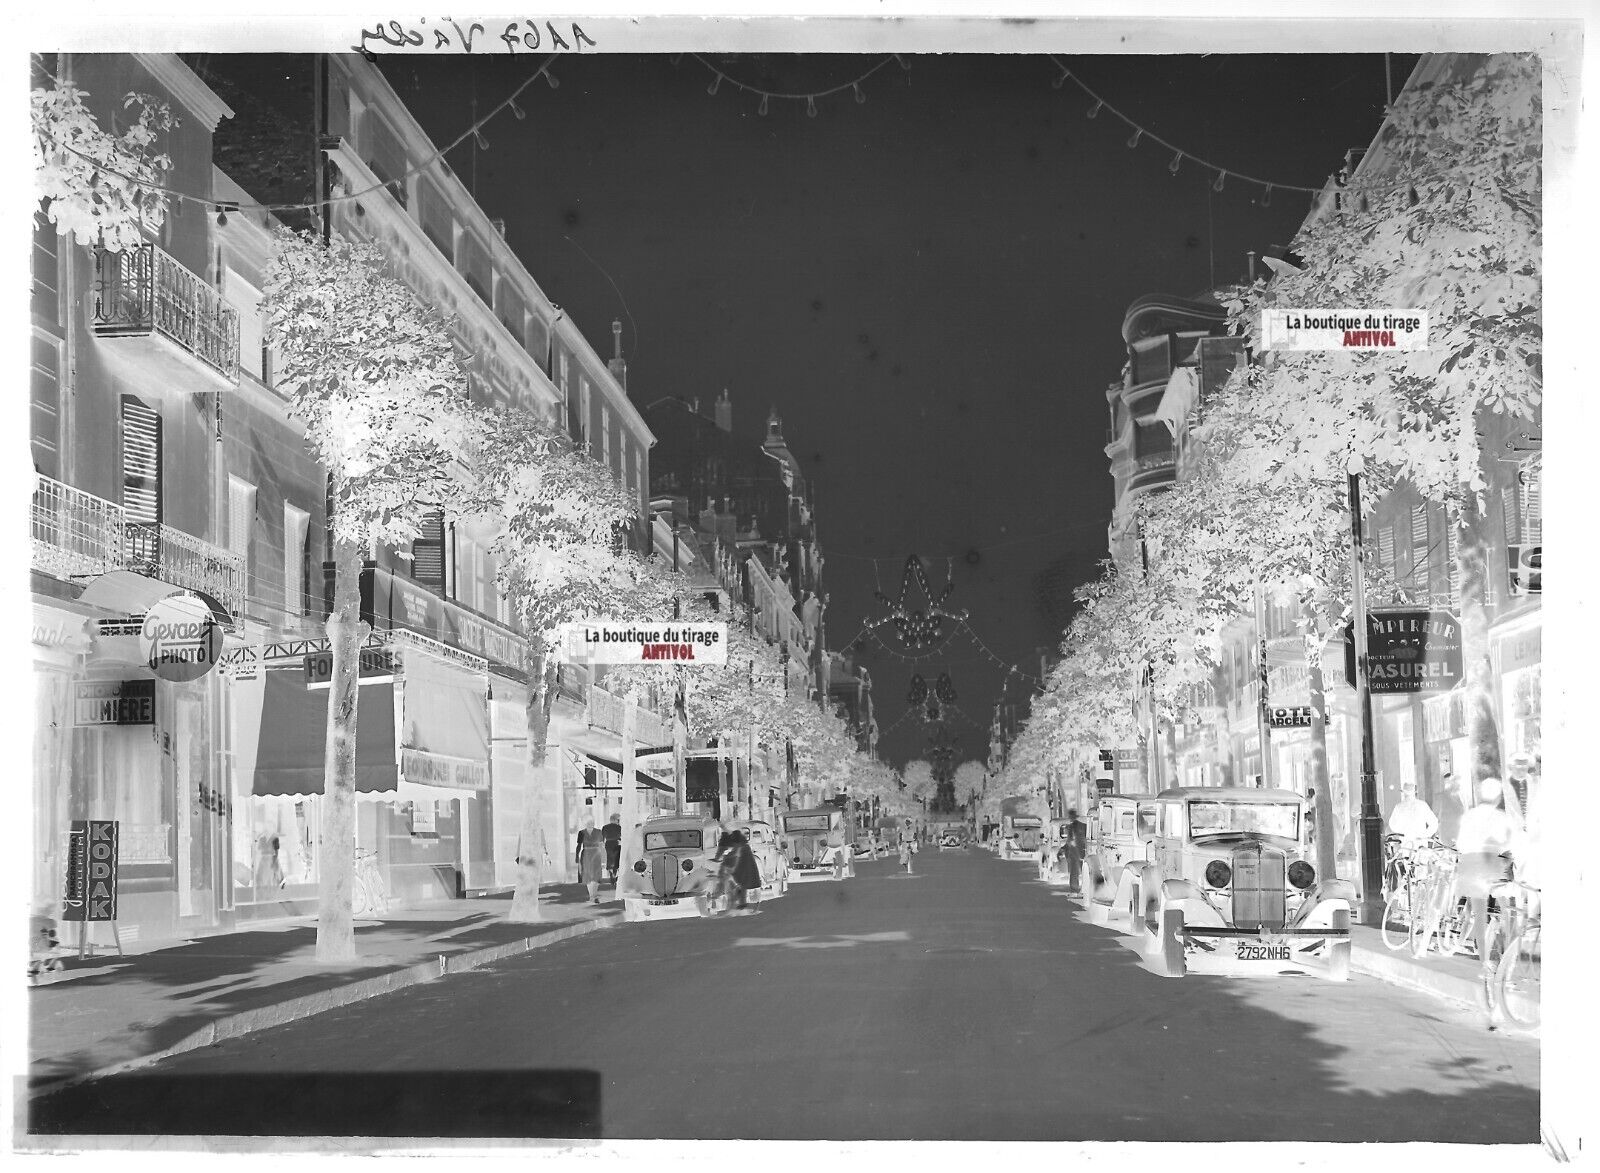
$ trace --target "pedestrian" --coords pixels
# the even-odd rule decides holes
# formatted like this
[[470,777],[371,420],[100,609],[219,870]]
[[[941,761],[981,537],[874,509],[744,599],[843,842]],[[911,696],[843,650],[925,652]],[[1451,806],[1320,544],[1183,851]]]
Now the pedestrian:
[[915,830],[908,824],[902,826],[900,835],[899,850],[899,861],[901,866],[905,868],[908,875],[913,874],[912,859],[917,850],[917,839]]
[[268,833],[259,837],[256,846],[256,855],[253,878],[254,886],[258,891],[276,891],[284,886],[284,878],[279,858],[280,840],[277,835]]
[[599,890],[605,856],[604,839],[591,817],[586,821],[578,839],[577,858],[580,881],[586,885],[591,904],[600,904]]
[[744,833],[732,831],[727,849],[722,853],[719,874],[719,883],[730,894],[734,911],[749,912],[747,904],[747,891],[761,888],[762,880],[753,854]]
[[1437,833],[1442,842],[1453,845],[1456,841],[1464,808],[1461,800],[1459,783],[1449,769],[1442,772],[1436,796],[1438,822]]
[[1069,808],[1063,834],[1064,841],[1062,855],[1067,866],[1069,883],[1069,892],[1078,892],[1080,888],[1080,878],[1083,861],[1086,853],[1086,827],[1079,817],[1076,808]]
[[613,814],[601,830],[604,846],[606,868],[610,881],[615,889],[620,864],[622,832],[620,824],[620,814]]
[[1402,850],[1407,854],[1426,844],[1439,831],[1440,821],[1428,804],[1417,796],[1417,783],[1409,778],[1401,783],[1401,799],[1391,810],[1387,820],[1389,833],[1400,837]]

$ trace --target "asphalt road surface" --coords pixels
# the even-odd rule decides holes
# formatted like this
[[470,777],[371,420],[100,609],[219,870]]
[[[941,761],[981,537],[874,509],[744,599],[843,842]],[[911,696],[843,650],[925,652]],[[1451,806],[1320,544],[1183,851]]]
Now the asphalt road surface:
[[1002,861],[983,851],[923,851],[910,877],[888,861],[861,864],[853,881],[800,885],[753,916],[629,925],[189,1054],[140,1071],[63,1091],[34,1103],[31,1130],[50,1133],[843,1140],[910,1140],[1538,1142],[1539,1056],[1535,1040],[1489,1032],[1471,1012],[1355,974],[1346,985],[1311,977],[1157,977],[1114,929],[1093,927],[1061,891],[1036,882],[1032,865]]

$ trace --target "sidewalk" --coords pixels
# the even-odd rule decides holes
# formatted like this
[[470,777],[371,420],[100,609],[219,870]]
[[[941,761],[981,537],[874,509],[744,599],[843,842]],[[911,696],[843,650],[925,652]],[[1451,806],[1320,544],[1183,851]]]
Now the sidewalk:
[[1446,956],[1431,950],[1423,959],[1414,958],[1408,950],[1391,951],[1384,945],[1380,931],[1375,927],[1357,924],[1351,927],[1352,945],[1351,967],[1354,971],[1394,984],[1414,989],[1478,1008],[1481,985],[1479,962],[1474,955]]
[[162,943],[120,957],[107,945],[85,959],[63,952],[66,970],[45,975],[28,991],[30,1030],[28,1079],[34,1094],[294,1020],[622,923],[621,902],[590,905],[582,884],[547,886],[542,904],[546,921],[535,924],[506,923],[509,896],[457,901],[357,920],[358,963],[333,967],[314,960],[316,925],[310,917],[253,926],[240,931]]

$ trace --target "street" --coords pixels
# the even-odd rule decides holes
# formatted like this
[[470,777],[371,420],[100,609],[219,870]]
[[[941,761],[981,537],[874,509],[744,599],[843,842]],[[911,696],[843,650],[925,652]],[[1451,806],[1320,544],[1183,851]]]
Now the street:
[[754,916],[628,925],[55,1094],[33,1104],[32,1131],[48,1133],[844,1140],[1281,1141],[1536,1143],[1539,1134],[1538,1042],[1488,1031],[1471,1012],[1358,975],[1345,985],[1310,977],[1164,979],[1149,971],[1116,930],[1094,927],[1063,891],[1036,882],[1032,863],[1000,861],[986,851],[928,849],[907,877],[889,860],[861,863],[853,881],[799,885]]

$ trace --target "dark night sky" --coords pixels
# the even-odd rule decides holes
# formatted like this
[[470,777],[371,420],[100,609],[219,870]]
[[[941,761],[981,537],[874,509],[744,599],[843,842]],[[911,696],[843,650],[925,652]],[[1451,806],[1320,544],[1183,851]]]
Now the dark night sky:
[[[1280,191],[1262,208],[1259,189],[1232,180],[1220,194],[1192,160],[1169,175],[1170,154],[1147,142],[1130,151],[1128,129],[1107,114],[1085,118],[1091,103],[1042,56],[914,55],[863,82],[864,104],[846,93],[820,102],[812,119],[801,104],[774,102],[768,116],[726,82],[710,97],[711,74],[691,57],[602,55],[557,60],[558,89],[537,82],[520,101],[526,120],[503,113],[484,129],[488,151],[460,146],[449,159],[550,297],[567,309],[596,349],[609,354],[611,319],[622,318],[632,398],[733,396],[736,431],[757,441],[770,406],[780,411],[787,440],[816,485],[831,647],[842,647],[874,613],[875,563],[887,594],[895,594],[906,555],[923,554],[937,588],[955,555],[954,605],[970,609],[972,628],[1005,660],[1037,672],[1037,647],[1058,643],[1076,586],[1096,576],[1111,505],[1104,390],[1124,361],[1119,329],[1126,305],[1147,292],[1193,293],[1243,274],[1247,254],[1287,246],[1309,202]],[[1386,88],[1383,56],[1066,57],[1065,61],[1114,106],[1188,152],[1269,180],[1317,186],[1378,129]],[[389,79],[437,142],[450,141],[471,123],[472,98],[487,112],[527,77],[536,60],[388,59]],[[881,728],[903,716],[910,673],[951,671],[962,711],[984,727],[1006,673],[963,638],[947,654],[914,665],[869,653]],[[812,92],[859,76],[875,57],[776,55],[711,58],[729,76],[770,91]],[[881,745],[896,764],[921,751],[926,733],[915,719],[903,721]],[[986,732],[956,721],[963,758],[986,753]],[[1416,59],[1391,61],[1396,90]]]

